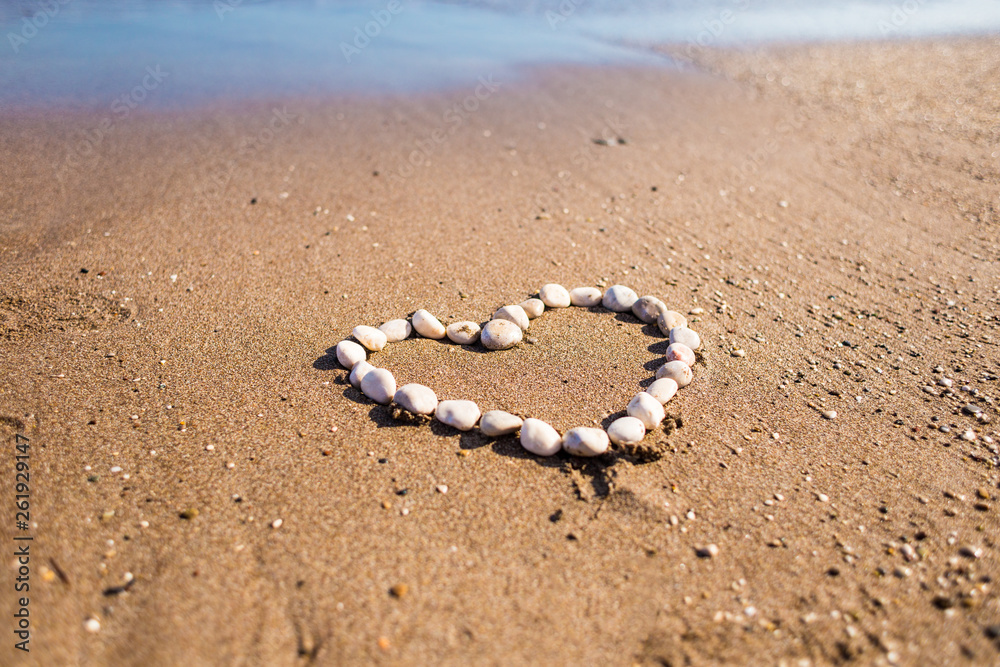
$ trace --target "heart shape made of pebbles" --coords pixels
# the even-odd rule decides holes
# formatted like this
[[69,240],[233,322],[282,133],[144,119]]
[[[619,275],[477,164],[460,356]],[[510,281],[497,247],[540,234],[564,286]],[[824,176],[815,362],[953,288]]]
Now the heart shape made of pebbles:
[[[497,437],[518,432],[521,445],[528,451],[539,456],[552,456],[561,449],[574,456],[593,457],[606,453],[610,442],[625,446],[638,446],[649,430],[657,428],[665,418],[665,405],[679,390],[692,382],[697,349],[702,345],[699,335],[688,327],[685,316],[670,309],[656,296],[639,296],[630,288],[616,284],[603,292],[593,287],[582,287],[569,290],[558,284],[546,284],[532,297],[519,304],[500,307],[483,327],[472,321],[455,322],[446,327],[432,314],[422,309],[413,313],[409,319],[394,319],[376,327],[360,325],[352,330],[353,339],[339,342],[335,349],[338,362],[349,371],[349,382],[368,398],[382,405],[394,404],[404,412],[417,417],[430,417],[462,431],[478,428],[486,437]],[[480,345],[491,351],[507,350],[519,345],[532,320],[544,314],[545,309],[601,306],[614,313],[630,312],[644,323],[655,323],[661,333],[669,338],[664,364],[657,370],[655,382],[632,398],[627,407],[627,416],[615,420],[607,428],[579,427],[569,429],[562,435],[546,421],[533,418],[524,419],[503,410],[490,410],[484,414],[475,402],[468,400],[439,400],[431,387],[413,383],[398,387],[393,373],[369,363],[369,353],[377,353],[388,344],[405,340],[415,331],[419,336],[438,340],[446,338],[460,345]]]

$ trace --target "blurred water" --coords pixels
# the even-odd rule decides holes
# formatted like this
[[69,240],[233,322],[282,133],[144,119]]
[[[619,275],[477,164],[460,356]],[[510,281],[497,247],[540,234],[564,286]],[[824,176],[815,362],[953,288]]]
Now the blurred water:
[[117,105],[164,107],[295,94],[412,92],[444,87],[475,88],[480,76],[509,81],[530,64],[667,63],[644,47],[667,42],[680,43],[690,49],[761,41],[907,37],[920,35],[989,33],[1000,29],[1000,0],[862,0],[843,2],[828,0],[520,0],[469,2],[418,2],[411,0],[373,0],[369,2],[209,0],[183,2],[42,0],[0,3],[0,108],[47,107],[90,108]]

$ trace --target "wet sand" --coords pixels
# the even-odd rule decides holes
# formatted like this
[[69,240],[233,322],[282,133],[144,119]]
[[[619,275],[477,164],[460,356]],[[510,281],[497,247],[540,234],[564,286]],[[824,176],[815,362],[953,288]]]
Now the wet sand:
[[[743,52],[701,52],[687,69],[540,69],[527,78],[419,97],[288,100],[179,113],[140,111],[98,134],[103,115],[7,115],[0,119],[0,354],[5,546],[13,544],[14,436],[22,432],[31,442],[31,654],[15,655],[9,633],[1,650],[4,664],[713,664],[989,664],[998,660],[998,480],[998,136],[1000,45],[993,39],[783,47]],[[666,406],[683,427],[647,437],[664,455],[649,463],[618,453],[596,462],[528,456],[515,440],[402,423],[352,389],[330,350],[358,324],[375,325],[425,307],[447,321],[484,320],[500,305],[520,302],[547,281],[575,286],[626,284],[687,314],[705,343],[695,381]],[[547,314],[530,329],[535,343],[497,354],[417,338],[391,345],[373,359],[403,381],[428,383],[443,398],[462,398],[548,420],[561,431],[616,415],[661,362],[666,343],[632,318],[569,308]],[[17,599],[5,584],[0,606],[9,625]],[[988,424],[961,410],[976,405]],[[717,544],[712,559],[695,552]]]

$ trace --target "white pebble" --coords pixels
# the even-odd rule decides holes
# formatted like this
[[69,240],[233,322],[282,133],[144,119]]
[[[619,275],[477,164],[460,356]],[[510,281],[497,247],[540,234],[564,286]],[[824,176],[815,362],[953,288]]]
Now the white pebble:
[[645,436],[646,430],[644,423],[636,417],[629,416],[617,419],[609,425],[607,431],[611,441],[616,444],[621,445],[632,445],[637,444],[642,441]]
[[609,310],[616,312],[629,312],[634,304],[638,299],[636,292],[627,286],[619,285],[614,285],[607,290],[603,296],[602,301],[602,305]]
[[668,310],[664,310],[659,315],[657,321],[657,325],[661,332],[665,336],[669,336],[670,332],[673,328],[687,326],[687,321],[685,316],[676,311]]
[[419,335],[428,338],[439,340],[445,337],[446,330],[443,324],[433,315],[426,310],[421,309],[414,312],[411,318],[413,327]]
[[545,304],[539,298],[530,298],[519,304],[531,320],[540,316],[544,313]]
[[479,339],[481,328],[477,323],[470,321],[462,321],[450,324],[446,329],[447,337],[452,341],[461,345],[470,345],[475,343]]
[[562,439],[558,432],[550,424],[538,419],[531,418],[524,420],[520,430],[520,441],[524,449],[539,456],[550,456],[556,454],[561,448]]
[[693,378],[693,372],[690,366],[686,363],[682,361],[672,361],[663,365],[657,370],[656,375],[657,379],[669,378],[674,380],[680,389],[692,383]]
[[573,306],[584,307],[593,307],[600,304],[603,296],[602,292],[598,289],[594,287],[579,287],[569,291],[570,301]]
[[569,293],[563,286],[556,284],[546,284],[539,289],[539,299],[547,306],[551,308],[557,308],[568,307],[570,304],[570,298]]
[[348,370],[353,369],[354,365],[359,362],[367,359],[367,353],[363,347],[356,342],[344,340],[337,344],[336,349],[336,355],[339,362],[342,366]]
[[492,319],[497,320],[507,320],[517,325],[522,331],[526,331],[530,325],[530,321],[527,314],[521,306],[515,305],[508,305],[502,307],[495,312]]
[[378,403],[383,404],[387,404],[391,401],[396,390],[396,382],[392,373],[385,369],[375,368],[365,374],[361,380],[361,390],[365,396]]
[[471,430],[479,420],[481,411],[475,402],[467,400],[446,400],[439,402],[435,411],[435,416],[439,421],[462,431]]
[[670,330],[669,337],[669,343],[681,343],[687,346],[692,350],[697,350],[701,345],[701,340],[699,335],[694,331],[684,326],[680,326]]
[[495,437],[509,434],[515,432],[521,427],[523,420],[519,417],[510,413],[500,410],[493,410],[485,413],[480,422],[480,431],[485,435],[489,437]]
[[388,342],[399,342],[409,337],[412,331],[412,326],[406,319],[394,319],[382,324],[379,328],[386,336]]
[[370,371],[376,369],[373,365],[366,361],[359,361],[351,371],[349,377],[350,384],[356,388],[360,389],[363,377]]
[[360,325],[353,328],[352,335],[366,348],[374,352],[382,350],[385,346],[387,342],[387,337],[385,333],[380,330],[370,326]]
[[826,419],[831,420],[836,419],[837,415],[837,412],[833,410],[827,410],[822,412],[822,416]]
[[696,360],[695,354],[691,348],[682,343],[671,343],[668,347],[666,353],[666,358],[667,362],[677,361],[681,361],[690,366],[693,366]]
[[409,412],[415,414],[426,415],[433,414],[438,404],[438,400],[434,391],[428,387],[420,384],[412,383],[403,386],[397,390],[393,397],[393,401],[398,405]]
[[667,403],[676,393],[678,389],[678,385],[676,381],[670,378],[664,378],[654,381],[645,391],[662,404]]
[[666,306],[661,300],[654,296],[644,296],[635,301],[631,308],[633,314],[643,322],[648,324],[655,323],[658,319],[661,311],[666,310]]
[[967,429],[961,436],[963,440],[971,442],[976,440],[977,436],[975,432],[971,429]]
[[603,430],[598,428],[578,427],[567,431],[562,440],[562,447],[569,454],[582,457],[592,457],[599,456],[607,451],[609,446],[609,435]]
[[645,392],[639,392],[629,403],[627,407],[627,412],[629,416],[639,419],[648,430],[657,428],[665,418],[665,411],[663,406],[656,398]]
[[484,347],[490,350],[503,350],[511,348],[521,342],[523,335],[522,330],[515,324],[506,320],[501,319],[499,320],[492,320],[483,327],[481,334],[481,341]]
[[101,629],[101,625],[98,619],[93,617],[87,618],[84,623],[84,628],[87,632],[92,633],[98,633]]

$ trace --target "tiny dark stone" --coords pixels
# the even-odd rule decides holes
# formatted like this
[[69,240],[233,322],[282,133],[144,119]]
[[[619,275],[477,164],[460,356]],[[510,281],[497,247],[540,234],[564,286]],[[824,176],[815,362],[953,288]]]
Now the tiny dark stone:
[[828,576],[835,577],[840,575],[840,571],[837,567],[832,567],[828,569],[826,573]]
[[558,509],[553,513],[549,516],[549,520],[554,523],[560,521],[563,515],[563,509]]
[[397,491],[396,494],[400,496],[404,496],[408,494],[409,490],[406,488]]
[[988,638],[993,639],[1000,638],[1000,625],[992,625],[985,628],[985,633]]
[[250,204],[253,205],[257,204],[257,197],[256,199],[255,197],[250,200]]
[[389,458],[379,458],[377,463],[384,464],[388,463]]
[[955,603],[954,604],[954,600],[947,596],[941,595],[937,595],[932,600],[932,604],[939,609],[945,610],[953,607]]
[[89,269],[85,268],[81,268],[80,271],[81,274],[85,274],[89,273]]

